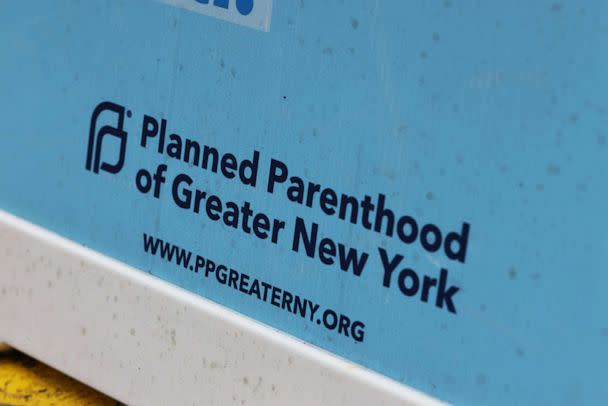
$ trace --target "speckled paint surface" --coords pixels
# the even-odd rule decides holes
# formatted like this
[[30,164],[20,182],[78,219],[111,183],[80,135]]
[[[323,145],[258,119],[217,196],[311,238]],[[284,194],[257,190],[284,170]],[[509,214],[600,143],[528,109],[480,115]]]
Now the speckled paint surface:
[[[608,317],[605,312],[608,256],[605,208],[608,141],[606,54],[608,3],[601,1],[474,2],[330,1],[274,1],[269,33],[258,31],[152,1],[121,2],[6,2],[0,15],[0,207],[76,241],[446,401],[462,404],[598,404],[607,398]],[[471,224],[465,263],[342,221],[285,199],[284,190],[270,195],[263,187],[271,157],[286,162],[292,174],[354,196],[386,194],[391,210],[440,227],[445,232]],[[366,322],[365,340],[360,343],[154,257],[141,250],[144,231]],[[138,192],[133,182],[139,168],[154,169],[160,163],[168,164],[167,178],[187,172],[199,187],[229,200],[251,202],[252,208],[288,222],[278,245],[256,238],[175,206],[166,183],[159,199]],[[255,189],[138,146],[143,114],[167,119],[169,130],[245,159],[260,151],[260,184]],[[124,125],[129,135],[124,167],[117,175],[84,170],[92,109],[106,99],[127,107],[134,114]],[[441,267],[449,270],[449,283],[457,285],[456,314],[402,294],[395,284],[385,289],[378,247],[405,257],[402,266],[436,278]],[[293,251],[289,238],[296,216],[319,223],[320,233],[371,255],[360,277]]]

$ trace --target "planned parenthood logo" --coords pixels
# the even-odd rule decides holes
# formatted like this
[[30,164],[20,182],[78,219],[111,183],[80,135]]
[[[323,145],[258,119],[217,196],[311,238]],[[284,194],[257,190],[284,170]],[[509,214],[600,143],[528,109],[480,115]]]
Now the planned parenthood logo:
[[227,21],[233,23],[264,31],[269,31],[272,11],[272,0],[156,0],[163,3]]
[[[131,111],[120,105],[108,101],[104,101],[97,105],[92,114],[90,123],[86,162],[86,169],[95,173],[99,173],[100,169],[113,174],[119,173],[124,164],[126,151],[127,133],[124,129],[124,125],[125,115],[131,118]],[[112,144],[118,152],[102,154],[102,152],[110,149],[107,144]]]

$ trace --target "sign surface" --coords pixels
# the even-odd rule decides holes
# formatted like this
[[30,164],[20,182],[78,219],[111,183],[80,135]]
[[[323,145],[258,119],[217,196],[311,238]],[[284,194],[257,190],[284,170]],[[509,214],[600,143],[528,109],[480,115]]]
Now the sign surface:
[[[607,398],[608,320],[605,297],[608,230],[604,207],[608,193],[603,174],[608,172],[606,45],[606,2],[546,3],[442,2],[431,5],[396,1],[275,1],[247,2],[157,1],[103,2],[8,2],[0,16],[0,108],[3,126],[0,138],[0,208],[161,278],[439,398],[455,403],[596,404]],[[199,6],[234,14],[234,19],[200,10]],[[259,4],[258,24],[245,22]]]

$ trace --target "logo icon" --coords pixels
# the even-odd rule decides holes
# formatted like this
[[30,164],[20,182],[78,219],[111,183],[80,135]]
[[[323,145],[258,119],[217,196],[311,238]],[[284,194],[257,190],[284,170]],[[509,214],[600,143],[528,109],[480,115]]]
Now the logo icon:
[[[119,105],[108,101],[104,101],[97,105],[92,114],[90,125],[86,164],[86,169],[98,173],[100,169],[107,172],[114,174],[118,173],[122,168],[124,164],[126,148],[127,133],[124,128],[125,107]],[[119,152],[117,160],[113,164],[106,161],[101,162],[102,148],[107,135],[117,138],[119,142]],[[108,112],[112,115],[117,115],[116,126],[104,125],[97,132],[98,120],[99,116],[104,112]],[[127,109],[126,113],[127,117],[131,117],[131,111]]]
[[[244,16],[249,15],[253,9],[254,4],[254,0],[236,0],[236,7],[239,13]],[[220,7],[225,9],[229,9],[229,0],[213,0],[213,6]],[[196,2],[203,4],[209,4],[209,0],[196,0]]]
[[194,12],[258,30],[268,32],[270,28],[273,0],[156,0],[163,3]]

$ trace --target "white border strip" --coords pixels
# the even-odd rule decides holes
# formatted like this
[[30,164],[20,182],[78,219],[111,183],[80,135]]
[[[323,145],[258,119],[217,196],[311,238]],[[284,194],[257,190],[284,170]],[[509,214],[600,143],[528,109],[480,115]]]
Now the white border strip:
[[428,396],[271,328],[214,303],[84,247],[0,210],[0,339],[36,358],[125,403],[133,405],[202,404],[263,404],[267,405],[318,404],[330,405],[347,404],[373,405],[378,404],[441,404]]

